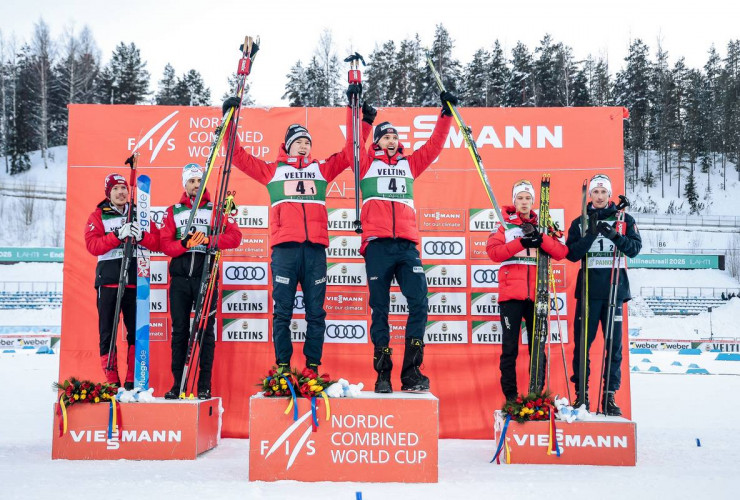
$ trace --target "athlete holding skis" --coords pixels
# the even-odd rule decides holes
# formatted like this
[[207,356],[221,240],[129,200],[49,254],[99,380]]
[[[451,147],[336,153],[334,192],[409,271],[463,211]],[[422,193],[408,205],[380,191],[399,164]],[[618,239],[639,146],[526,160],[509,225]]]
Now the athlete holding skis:
[[[586,256],[588,273],[586,290],[588,301],[586,353],[595,339],[597,329],[600,322],[606,339],[608,334],[609,296],[611,281],[612,254],[615,246],[617,250],[628,257],[635,257],[641,250],[642,242],[633,217],[625,213],[624,218],[626,229],[622,234],[615,228],[619,207],[608,199],[613,195],[610,178],[603,174],[597,174],[590,180],[588,189],[591,200],[587,207],[588,224],[585,236],[581,236],[581,216],[571,222],[566,243],[568,250],[567,259],[575,263]],[[602,408],[606,415],[621,415],[621,411],[615,402],[615,392],[620,388],[621,380],[622,340],[622,305],[631,299],[629,283],[625,266],[620,265],[611,341],[607,343],[606,361],[608,367],[603,376],[609,375],[608,380],[604,380],[605,386]],[[583,347],[581,339],[582,307],[581,284],[584,272],[579,271],[576,288],[577,310],[574,322],[574,348],[572,381],[576,384],[577,397],[574,408],[584,404],[589,408],[588,389],[588,378],[590,371],[590,361],[586,354],[586,382],[584,393],[578,382],[581,371],[580,354]],[[624,257],[618,257],[623,265]]]
[[[159,246],[159,231],[153,224],[150,232],[142,232],[135,218],[135,205],[128,223],[131,206],[129,199],[129,184],[121,174],[113,173],[106,177],[104,187],[106,199],[100,202],[95,210],[88,218],[85,235],[86,249],[98,259],[96,270],[95,287],[97,291],[97,303],[100,339],[99,348],[101,363],[107,382],[113,384],[120,385],[115,347],[111,350],[111,340],[123,254],[124,243],[127,238],[132,238],[135,243],[155,252]],[[128,350],[127,355],[127,371],[124,385],[127,391],[133,389],[135,360],[134,359],[136,308],[136,257],[129,260],[128,278],[122,298],[120,307],[127,333]]]
[[[164,216],[160,242],[162,251],[172,258],[169,265],[170,280],[169,303],[172,322],[172,338],[171,342],[172,354],[171,366],[174,382],[172,389],[165,394],[165,399],[177,399],[180,395],[180,388],[190,333],[190,314],[198,294],[204,262],[209,230],[213,216],[214,207],[206,188],[192,224],[198,229],[184,236],[191,209],[203,177],[203,170],[200,165],[192,163],[183,167],[182,178],[184,192],[179,203],[169,207]],[[216,318],[217,300],[213,300],[203,338],[200,342],[200,366],[197,391],[199,399],[209,399],[211,395],[211,379],[215,346],[214,324]],[[218,246],[221,250],[239,247],[241,243],[241,232],[234,220],[227,220],[226,229],[219,237]]]
[[[326,249],[329,243],[328,232],[328,216],[326,206],[326,191],[328,184],[350,165],[351,159],[345,155],[345,150],[353,145],[350,132],[351,110],[347,107],[347,146],[322,162],[311,158],[312,138],[307,129],[299,124],[292,124],[287,129],[284,142],[280,147],[276,162],[267,162],[255,157],[242,148],[237,135],[233,164],[249,176],[267,187],[271,205],[271,268],[273,287],[272,297],[274,301],[273,324],[273,337],[277,366],[289,368],[293,351],[289,326],[292,318],[295,295],[299,282],[303,292],[307,330],[303,351],[307,368],[317,371],[322,359],[326,314],[324,307],[327,274]],[[223,105],[224,112],[239,102],[233,97],[226,100]],[[363,112],[363,120],[371,125],[376,114]],[[348,95],[360,92],[360,86],[349,86]]]
[[[518,355],[521,321],[525,321],[529,335],[528,349],[531,358],[533,343],[532,334],[534,325],[537,254],[538,248],[549,254],[552,259],[561,260],[567,256],[568,248],[550,234],[542,234],[537,230],[538,216],[532,209],[535,201],[535,192],[531,183],[525,179],[514,184],[512,195],[514,206],[503,206],[504,223],[489,235],[486,250],[492,261],[502,263],[499,272],[499,299],[502,330],[502,351],[500,359],[501,383],[502,390],[507,400],[515,400],[518,394],[516,375],[516,360]],[[541,386],[536,391],[541,392]]]
[[420,370],[424,354],[424,335],[427,319],[427,283],[417,246],[419,239],[413,195],[413,183],[441,153],[452,122],[452,113],[448,103],[457,104],[457,97],[447,91],[440,94],[443,105],[440,116],[428,141],[415,152],[406,155],[395,127],[390,122],[383,122],[375,128],[372,145],[360,159],[360,187],[362,194],[361,224],[363,229],[360,253],[365,257],[370,296],[369,303],[372,311],[371,338],[374,345],[373,366],[377,373],[375,393],[392,393],[391,376],[392,365],[388,318],[390,303],[390,287],[394,276],[408,302],[409,314],[406,327],[404,356],[401,374],[402,391],[429,391],[429,380]]

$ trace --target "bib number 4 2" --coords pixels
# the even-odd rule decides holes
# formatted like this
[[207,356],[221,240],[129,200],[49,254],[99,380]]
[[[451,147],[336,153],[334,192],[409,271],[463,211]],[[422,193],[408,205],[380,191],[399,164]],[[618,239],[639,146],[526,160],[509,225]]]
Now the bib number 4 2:
[[406,194],[406,179],[403,177],[391,177],[379,179],[378,185],[380,193],[391,194]]

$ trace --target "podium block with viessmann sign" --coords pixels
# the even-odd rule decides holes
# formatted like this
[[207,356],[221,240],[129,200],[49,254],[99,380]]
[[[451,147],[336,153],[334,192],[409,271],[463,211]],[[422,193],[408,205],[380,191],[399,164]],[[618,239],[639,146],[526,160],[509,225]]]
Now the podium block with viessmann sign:
[[298,401],[298,420],[294,422],[292,409],[286,416],[287,398],[268,398],[258,394],[250,398],[250,444],[249,479],[267,481],[283,480],[318,481],[407,482],[438,482],[438,399],[431,394],[409,394],[405,393],[381,394],[362,392],[360,397],[330,399],[330,418],[326,421],[326,412],[323,400],[318,405],[318,429],[312,427],[310,401],[302,397]]
[[109,403],[77,404],[67,408],[68,430],[63,436],[59,436],[59,416],[56,403],[54,407],[54,418],[52,452],[52,459],[91,460],[114,460],[118,459],[141,460],[194,460],[201,453],[213,448],[217,445],[220,429],[221,397],[208,400],[179,400],[169,401],[158,398],[154,402],[121,403],[121,429],[108,440]]

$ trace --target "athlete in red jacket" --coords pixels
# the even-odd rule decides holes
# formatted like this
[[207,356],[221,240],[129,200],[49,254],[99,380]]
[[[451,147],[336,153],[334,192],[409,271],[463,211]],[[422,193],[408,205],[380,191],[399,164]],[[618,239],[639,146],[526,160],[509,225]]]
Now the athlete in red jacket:
[[374,392],[383,393],[393,392],[390,377],[392,366],[388,318],[390,301],[389,293],[392,280],[396,278],[408,303],[409,315],[406,327],[406,340],[401,375],[402,391],[428,391],[429,379],[419,371],[423,358],[425,329],[427,320],[427,283],[417,247],[419,239],[413,193],[414,180],[426,170],[442,151],[451,125],[452,113],[447,102],[457,104],[457,97],[446,92],[441,95],[443,109],[430,138],[421,148],[407,156],[399,140],[397,130],[387,121],[375,127],[373,146],[361,157],[360,170],[362,201],[361,219],[363,232],[363,240],[360,252],[365,258],[370,296],[369,302],[372,312],[371,336],[374,346],[374,369],[378,373]]
[[[293,351],[290,330],[295,295],[299,282],[303,292],[307,329],[303,352],[306,358],[306,366],[317,371],[322,359],[326,313],[324,309],[327,269],[325,248],[329,245],[326,195],[327,185],[351,164],[345,153],[347,146],[322,162],[311,158],[312,140],[307,128],[294,123],[287,130],[275,162],[266,162],[246,152],[237,140],[233,162],[236,167],[267,187],[271,204],[270,224],[271,230],[271,267],[274,305],[273,322],[273,336],[277,365],[289,367]],[[223,112],[239,104],[235,97],[224,101]],[[347,130],[351,129],[351,110],[347,108]],[[364,115],[363,119],[371,124],[374,116]],[[352,134],[347,132],[347,144],[352,144]],[[359,92],[359,87],[350,87],[348,93]]]
[[[537,229],[537,215],[532,209],[535,199],[535,192],[530,182],[523,179],[514,185],[512,198],[514,206],[503,206],[505,222],[489,235],[486,249],[489,256],[494,262],[500,262],[501,266],[498,274],[500,314],[503,332],[502,341],[502,353],[500,358],[501,386],[508,401],[517,398],[516,363],[521,322],[523,318],[526,323],[531,337],[532,327],[534,323],[534,303],[536,284],[536,259],[538,247],[556,260],[563,260],[568,252],[568,248],[550,234],[540,234]],[[528,348],[530,356],[533,342],[529,341]]]
[[[171,369],[174,380],[172,389],[165,394],[165,399],[177,399],[180,395],[180,387],[191,329],[190,314],[198,295],[205,258],[206,246],[212,220],[214,207],[208,191],[204,190],[202,198],[192,224],[198,229],[186,235],[186,229],[192,207],[203,176],[203,170],[198,164],[190,163],[183,168],[182,179],[184,190],[179,203],[168,207],[164,217],[160,241],[161,250],[172,258],[169,265],[170,283],[169,296],[170,312],[172,320],[171,359]],[[211,380],[215,346],[214,326],[218,300],[213,299],[204,335],[200,340],[200,359],[197,391],[199,399],[209,399],[211,395]],[[218,248],[222,250],[238,247],[241,243],[242,236],[237,224],[228,217],[224,231],[218,238]],[[214,289],[213,296],[218,298],[218,290]]]
[[[110,354],[110,346],[120,272],[123,259],[123,250],[124,242],[127,237],[133,237],[137,245],[156,251],[159,245],[159,231],[153,223],[149,232],[142,232],[135,217],[136,213],[135,205],[132,222],[126,223],[130,207],[128,202],[129,192],[128,184],[124,177],[115,173],[107,176],[104,183],[106,199],[99,203],[96,209],[88,218],[85,235],[86,249],[98,259],[96,270],[95,286],[97,290],[97,306],[99,318],[99,348],[101,365],[108,383],[120,385],[115,348],[114,353]],[[136,300],[136,246],[129,262],[128,277],[121,304],[121,310],[127,333],[128,350],[127,355],[127,371],[124,385],[127,391],[133,389],[135,360]],[[108,368],[109,356],[113,357],[110,370]]]

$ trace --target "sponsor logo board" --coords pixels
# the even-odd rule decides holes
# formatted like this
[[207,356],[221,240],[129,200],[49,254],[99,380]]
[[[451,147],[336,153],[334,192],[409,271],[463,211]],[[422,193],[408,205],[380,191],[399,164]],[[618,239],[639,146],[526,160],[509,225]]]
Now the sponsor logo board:
[[168,261],[164,260],[151,260],[150,263],[150,285],[166,285],[168,282]]
[[269,254],[269,242],[267,233],[250,233],[251,229],[240,228],[242,236],[240,245],[236,248],[223,250],[222,255],[236,257],[246,257],[267,258]]
[[365,286],[367,281],[365,267],[364,263],[356,263],[341,262],[337,263],[327,263],[327,285],[358,286]]
[[165,288],[151,288],[150,291],[150,313],[168,313],[168,303],[167,296],[168,290]]
[[325,311],[330,314],[366,315],[368,312],[368,292],[336,291],[327,291],[324,305]]
[[269,324],[268,319],[257,319],[249,317],[247,318],[224,318],[222,322],[222,331],[221,340],[235,342],[267,342],[268,338]]
[[465,288],[467,285],[466,265],[423,265],[426,278],[428,288],[436,287]]
[[491,320],[487,321],[472,321],[471,336],[472,343],[477,344],[502,344],[502,334],[503,332],[501,324],[499,320]]
[[484,231],[490,233],[498,228],[498,218],[494,209],[471,209],[469,211],[469,231]]
[[328,227],[329,231],[354,231],[354,226],[353,224],[356,219],[354,209],[342,208],[335,209],[328,209]]
[[268,274],[267,263],[260,262],[238,261],[228,261],[223,263],[222,279],[224,285],[267,285],[268,281]]
[[465,230],[465,211],[462,209],[447,209],[423,208],[419,210],[419,229],[422,231],[454,231],[461,232]]
[[340,258],[363,259],[359,252],[361,244],[361,236],[331,236],[329,245],[326,249],[327,258]]
[[221,308],[221,313],[258,314],[264,314],[269,313],[268,306],[268,290],[245,290],[224,290],[222,295]]
[[428,344],[467,344],[468,340],[468,330],[466,321],[432,321],[427,323],[424,336],[424,342]]
[[471,286],[475,288],[498,288],[498,274],[500,269],[500,265],[471,265]]
[[456,259],[465,259],[465,237],[421,237],[422,258],[427,259],[451,260]]
[[240,228],[268,228],[268,222],[269,206],[238,205],[236,212],[232,217]]
[[488,238],[488,234],[478,234],[469,236],[469,241],[470,249],[469,258],[471,259],[486,260],[490,262],[490,259],[486,252],[486,247]]

